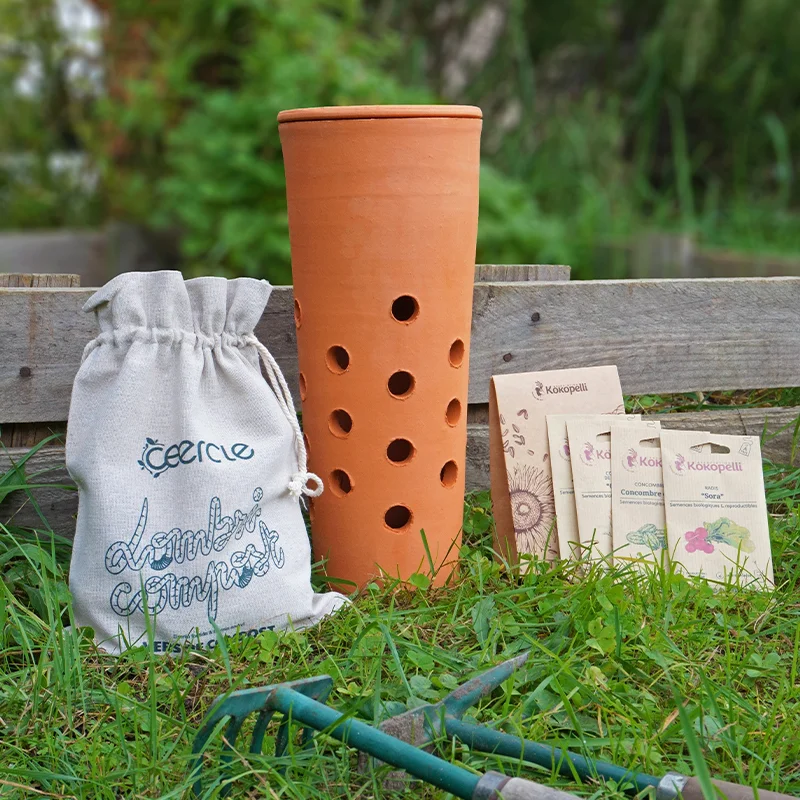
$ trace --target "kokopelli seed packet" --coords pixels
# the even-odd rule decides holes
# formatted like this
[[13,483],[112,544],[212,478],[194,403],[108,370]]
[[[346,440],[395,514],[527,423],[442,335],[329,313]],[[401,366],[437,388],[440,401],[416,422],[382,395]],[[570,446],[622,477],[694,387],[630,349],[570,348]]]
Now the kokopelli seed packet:
[[558,559],[559,549],[555,523],[555,509],[546,418],[547,414],[600,413],[622,412],[623,400],[617,368],[612,366],[492,376],[490,388],[490,463],[492,496],[496,526],[496,550],[512,562],[521,554],[530,554],[551,560]]
[[664,430],[661,434],[667,536],[670,558],[688,574],[755,588],[773,585],[773,574],[768,522],[759,438],[749,436],[733,436]]
[[640,562],[660,562],[667,550],[667,546],[659,423],[651,420],[647,424],[611,427],[612,529],[613,555],[614,560]]
[[[581,557],[577,515],[576,511],[571,456],[566,423],[567,419],[596,419],[597,415],[579,415],[547,414],[548,437],[551,457],[551,465],[558,540],[561,559],[576,559]],[[640,419],[640,415],[623,416],[620,408],[618,417],[622,420],[636,421]]]
[[612,485],[611,462],[611,426],[620,425],[627,426],[633,422],[641,424],[640,417],[629,418],[623,417],[596,416],[583,418],[569,417],[566,422],[571,456],[574,487],[574,495],[580,542],[582,553],[594,559],[604,559],[611,563],[612,544],[611,529],[611,491]]

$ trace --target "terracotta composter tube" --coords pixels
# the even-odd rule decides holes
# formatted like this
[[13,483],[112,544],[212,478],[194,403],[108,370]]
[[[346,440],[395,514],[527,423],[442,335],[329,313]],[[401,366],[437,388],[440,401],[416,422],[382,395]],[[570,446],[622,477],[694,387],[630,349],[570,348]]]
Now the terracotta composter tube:
[[460,543],[463,508],[469,346],[478,212],[480,108],[459,106],[378,106],[295,109],[277,116],[285,163],[303,418],[311,469],[325,480],[326,492],[312,503],[312,538],[315,558],[327,558],[327,575],[362,585],[383,574],[404,579],[417,572],[431,573],[420,530],[425,533],[440,585],[454,569]]

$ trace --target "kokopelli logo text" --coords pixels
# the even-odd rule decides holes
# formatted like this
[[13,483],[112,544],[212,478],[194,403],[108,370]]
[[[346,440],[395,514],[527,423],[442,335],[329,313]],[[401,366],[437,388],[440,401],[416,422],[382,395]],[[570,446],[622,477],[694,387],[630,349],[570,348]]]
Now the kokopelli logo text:
[[743,464],[739,461],[698,461],[688,460],[681,454],[676,454],[675,458],[670,463],[670,467],[672,472],[677,475],[685,475],[692,472],[697,473],[715,473],[720,474],[726,472],[743,472]]
[[186,440],[166,446],[155,439],[147,437],[138,464],[156,478],[167,470],[194,463],[212,462],[218,464],[251,459],[254,455],[254,449],[246,443],[233,443],[227,447],[202,440],[197,442]]
[[536,381],[532,393],[535,399],[540,400],[544,400],[546,396],[557,395],[571,395],[588,391],[588,385],[585,383],[579,383],[555,385],[545,385],[540,381]]
[[580,456],[581,460],[585,465],[590,466],[606,461],[610,460],[610,450],[595,448],[591,442],[586,441],[581,448]]
[[623,457],[622,462],[624,468],[631,472],[640,467],[661,467],[662,463],[661,459],[650,455],[640,455],[635,448],[631,447]]

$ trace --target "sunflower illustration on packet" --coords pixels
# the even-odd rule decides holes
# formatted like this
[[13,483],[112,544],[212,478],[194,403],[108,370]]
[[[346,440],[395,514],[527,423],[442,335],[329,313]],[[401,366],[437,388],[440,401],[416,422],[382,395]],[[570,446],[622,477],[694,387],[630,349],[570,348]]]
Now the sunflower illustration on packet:
[[[524,554],[552,561],[558,559],[560,553],[554,495],[552,461],[560,456],[550,450],[546,417],[550,414],[604,414],[620,413],[625,409],[617,368],[613,366],[597,367],[493,376],[490,383],[489,400],[490,465],[492,497],[495,520],[495,550],[512,564]],[[561,553],[562,558],[570,557],[568,553]]]

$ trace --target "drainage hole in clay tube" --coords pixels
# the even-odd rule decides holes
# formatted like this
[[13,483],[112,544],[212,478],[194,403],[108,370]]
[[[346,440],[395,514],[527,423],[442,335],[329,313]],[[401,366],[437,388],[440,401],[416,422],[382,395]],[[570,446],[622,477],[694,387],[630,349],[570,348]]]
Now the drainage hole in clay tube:
[[450,401],[447,407],[446,414],[446,420],[448,425],[455,426],[459,421],[461,414],[461,402],[455,398]]
[[403,464],[409,462],[413,457],[415,453],[415,449],[412,443],[406,439],[399,438],[390,442],[387,448],[387,457],[392,463],[399,464]]
[[305,401],[307,394],[307,384],[306,379],[302,371],[299,375],[299,387],[301,400]]
[[390,376],[387,384],[390,394],[396,398],[403,399],[407,397],[413,392],[415,385],[415,380],[412,374],[406,371],[397,371]]
[[463,361],[465,350],[465,346],[463,340],[457,339],[451,344],[449,355],[449,362],[454,367],[460,367]]
[[328,349],[326,356],[326,362],[329,369],[336,374],[342,374],[348,369],[350,361],[350,356],[347,350],[343,346],[335,345]]
[[302,322],[302,312],[300,304],[298,300],[294,298],[294,319],[296,328],[300,329]]
[[352,482],[348,473],[340,469],[334,469],[331,474],[330,488],[333,494],[339,497],[343,497],[350,493],[352,489]]
[[443,466],[440,472],[440,480],[443,486],[449,488],[455,485],[458,477],[458,468],[456,462],[452,460],[450,460]]
[[352,418],[348,412],[342,409],[336,409],[331,414],[329,418],[329,429],[334,435],[340,438],[346,438],[349,434],[352,428],[353,424]]
[[386,526],[391,530],[400,532],[408,527],[412,519],[412,513],[406,506],[400,505],[395,505],[387,510],[384,517]]
[[411,322],[418,316],[419,310],[419,305],[416,299],[409,295],[404,295],[395,299],[392,304],[391,313],[394,319],[400,322]]

